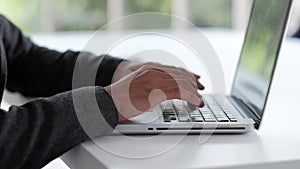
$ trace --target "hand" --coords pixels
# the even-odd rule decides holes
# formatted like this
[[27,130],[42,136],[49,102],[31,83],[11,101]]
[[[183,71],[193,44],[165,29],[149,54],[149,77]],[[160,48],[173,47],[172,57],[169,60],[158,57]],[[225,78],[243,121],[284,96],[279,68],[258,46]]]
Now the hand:
[[[122,61],[118,66],[116,69],[112,79],[112,83],[114,83],[116,82],[127,75],[135,71],[144,66],[157,67],[162,66],[162,65],[158,63],[148,62],[143,63],[135,62],[126,61]],[[200,76],[189,72],[189,73],[194,75],[196,79],[200,78]],[[168,66],[174,68],[176,67]],[[183,68],[179,68],[177,69],[181,69]],[[188,72],[185,70],[184,70],[184,71]]]
[[116,82],[127,75],[135,71],[142,66],[148,63],[142,63],[126,61],[122,61],[118,66],[115,71],[112,79],[112,83],[115,83]]
[[107,91],[112,97],[117,109],[119,113],[119,122],[139,115],[162,102],[162,101],[172,99],[181,99],[186,101],[191,104],[198,106],[203,106],[204,104],[197,90],[198,89],[204,90],[204,86],[198,82],[199,76],[187,71],[184,69],[171,66],[166,66],[155,63],[149,63],[145,64],[137,63],[130,64],[130,62],[125,64],[123,68],[127,67],[126,68],[127,72],[122,72],[126,77],[121,78],[110,86],[104,87]]

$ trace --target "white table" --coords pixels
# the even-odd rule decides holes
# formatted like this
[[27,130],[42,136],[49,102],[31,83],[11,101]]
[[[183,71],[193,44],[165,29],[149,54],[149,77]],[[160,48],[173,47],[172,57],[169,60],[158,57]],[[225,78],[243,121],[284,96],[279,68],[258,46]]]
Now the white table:
[[[190,168],[265,168],[267,167],[274,168],[298,168],[300,165],[300,122],[299,124],[300,115],[297,107],[300,94],[298,88],[300,84],[299,74],[300,70],[300,59],[299,57],[300,41],[288,39],[284,44],[279,61],[262,125],[260,130],[252,133],[240,135],[212,135],[205,143],[199,144],[199,136],[191,135],[185,137],[183,141],[167,152],[151,158],[125,158],[111,153],[98,147],[91,141],[85,142],[71,150],[62,156],[63,160],[73,169],[106,168]],[[222,63],[226,77],[227,92],[231,83],[242,39],[241,34],[233,34],[227,31],[219,30],[215,31],[207,31],[206,35],[216,49]],[[108,147],[114,147],[111,149],[120,154],[136,156],[155,151],[174,144],[169,140],[174,140],[181,136],[162,136],[161,141],[151,144],[144,144],[140,142],[133,145],[129,142],[123,141],[121,136],[105,136],[96,140],[97,144]],[[60,50],[65,50],[71,46],[74,49],[81,49],[91,34],[85,33],[74,38],[73,34],[67,35],[57,36],[58,38],[51,36],[35,36],[34,39],[39,43]],[[135,136],[139,138],[146,136]]]
[[[213,135],[204,144],[199,144],[199,136],[186,136],[182,142],[166,153],[150,158],[130,158],[122,157],[122,155],[131,155],[136,157],[145,154],[159,150],[163,147],[173,143],[170,141],[182,136],[163,136],[160,142],[149,144],[144,144],[140,142],[133,144],[129,141],[124,141],[121,136],[108,136],[96,139],[97,144],[106,147],[113,147],[108,151],[114,151],[112,153],[100,148],[93,141],[88,141],[66,153],[62,158],[70,167],[75,169],[84,168],[115,168],[113,169],[131,168],[190,168],[266,168],[267,166],[271,168],[298,168],[300,164],[300,113],[298,107],[300,80],[299,76],[300,68],[300,59],[298,50],[300,49],[300,41],[287,40],[284,44],[279,61],[273,85],[262,125],[259,131],[247,134],[239,135]],[[240,36],[235,36],[239,40],[235,41],[226,33],[219,37],[214,34],[208,34],[209,38],[215,46],[219,55],[221,56],[221,61],[228,76],[226,78],[232,79],[232,74],[236,61],[239,48],[234,46],[240,43]],[[230,38],[225,41],[221,38]],[[135,136],[138,137],[146,137],[144,136]],[[120,156],[115,154],[122,154]]]

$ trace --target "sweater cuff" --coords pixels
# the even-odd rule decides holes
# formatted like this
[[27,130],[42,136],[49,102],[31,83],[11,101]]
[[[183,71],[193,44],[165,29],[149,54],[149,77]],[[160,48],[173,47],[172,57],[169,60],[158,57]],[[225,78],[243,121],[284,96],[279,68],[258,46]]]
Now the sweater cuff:
[[110,85],[112,81],[112,78],[117,67],[123,60],[124,59],[117,58],[106,55],[101,56],[103,57],[99,66],[96,77],[96,85],[105,86],[103,87]]
[[73,102],[77,117],[82,127],[86,133],[90,137],[96,137],[110,133],[115,128],[118,123],[118,112],[113,101],[112,97],[101,87],[97,86],[98,87],[86,87],[79,89],[73,91]]

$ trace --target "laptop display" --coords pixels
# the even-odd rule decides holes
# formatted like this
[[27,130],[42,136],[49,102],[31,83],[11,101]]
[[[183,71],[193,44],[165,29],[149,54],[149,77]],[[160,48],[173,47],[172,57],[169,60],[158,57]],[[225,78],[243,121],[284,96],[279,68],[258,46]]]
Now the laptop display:
[[262,117],[262,113],[264,109],[266,100],[269,90],[277,58],[287,22],[287,20],[292,0],[257,0],[254,1],[244,44],[242,50],[233,85],[231,96],[232,96],[240,100],[260,118]]
[[[259,129],[261,120],[272,79],[281,44],[285,31],[291,8],[292,0],[254,0],[246,34],[237,69],[232,87],[231,95],[225,99],[225,103],[219,100],[219,95],[202,95],[205,102],[205,106],[195,110],[189,111],[181,104],[177,104],[176,100],[168,100],[161,103],[160,107],[135,118],[123,124],[119,124],[116,129],[118,132],[130,134],[159,133],[240,133],[249,132],[255,129]],[[150,123],[148,119],[154,119]]]

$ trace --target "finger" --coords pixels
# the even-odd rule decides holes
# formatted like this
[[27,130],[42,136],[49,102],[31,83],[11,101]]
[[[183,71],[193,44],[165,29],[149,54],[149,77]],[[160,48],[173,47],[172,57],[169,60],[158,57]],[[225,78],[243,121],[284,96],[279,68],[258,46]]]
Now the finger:
[[179,88],[177,85],[177,87],[173,87],[165,89],[162,90],[166,93],[167,100],[168,99],[179,99],[184,100],[196,106],[204,106],[204,104],[201,98],[194,93],[187,90],[183,88]]
[[181,90],[181,95],[179,99],[187,101],[187,102],[196,106],[202,106],[204,105],[202,99],[199,97],[194,93],[188,90],[182,89]]
[[197,78],[195,79],[200,79],[202,77],[200,75],[193,73],[193,75]]
[[194,73],[188,70],[181,67],[169,66],[169,67],[174,69],[177,70],[182,70],[180,71],[185,72],[186,75],[188,75],[194,79],[194,77],[197,81],[200,77],[200,75]]
[[[139,84],[145,84],[145,88],[147,85],[148,91],[149,92],[154,89],[160,89],[167,88],[171,87],[178,86],[185,88],[185,89],[195,91],[193,92],[197,93],[197,87],[192,86],[185,77],[180,76],[176,75],[172,75],[156,70],[153,70],[149,71],[145,71],[136,76],[131,82],[130,85]],[[138,76],[143,76],[141,77]],[[148,80],[151,79],[150,81]]]
[[165,76],[161,78],[164,78],[166,80],[172,80],[174,79],[176,81],[181,81],[190,82],[191,86],[192,87],[196,89],[204,90],[205,86],[204,88],[204,84],[203,86],[199,81],[195,80],[195,82],[193,82],[193,79],[189,78],[186,77],[188,76],[184,76],[181,74],[166,73],[161,75]]
[[[180,99],[187,101],[188,101],[189,104],[190,102],[190,105],[201,106],[203,106],[203,103],[201,95],[196,91],[192,91],[183,87],[179,88],[181,89],[180,93],[181,97]],[[196,104],[191,102],[187,99],[192,99],[196,100],[195,99],[199,100],[200,98],[200,103],[198,100],[199,104]]]
[[190,71],[185,69],[181,67],[172,66],[162,65],[162,67],[171,69],[180,70],[184,71],[192,77],[194,77],[198,79],[200,78],[200,76],[192,72],[190,72]]
[[[148,92],[149,92],[154,89],[160,89],[172,87],[177,86],[183,87],[187,89],[188,90],[192,90],[195,92],[197,92],[197,87],[192,86],[184,76],[172,74],[171,76],[170,74],[159,70],[153,69],[150,70],[145,70],[136,75],[132,81],[131,81],[130,85],[133,85],[137,83],[145,84],[145,86],[147,85],[149,89]],[[149,79],[151,79],[150,81],[149,83]]]
[[198,107],[189,103],[187,103],[187,107],[186,105],[188,112],[190,112],[195,111],[197,108]]
[[205,86],[201,84],[201,83],[197,81],[197,83],[198,89],[203,90],[205,89]]
[[147,79],[152,79],[154,81],[162,81],[167,80],[171,81],[182,80],[186,80],[186,77],[183,76],[179,74],[175,74],[158,69],[148,69],[140,71],[135,75],[134,79],[140,80]]
[[[192,85],[192,82],[187,78],[188,77],[181,74],[183,73],[179,73],[176,71],[171,71],[167,72],[164,70],[154,68],[150,68],[148,69],[144,69],[136,73],[135,79],[139,79],[142,80],[145,78],[139,78],[140,76],[144,76],[151,79],[153,78],[154,81],[167,80],[185,80],[186,82],[190,82]],[[197,85],[194,85],[195,88],[197,88]]]
[[163,65],[157,62],[147,62],[145,63],[141,63],[137,65],[140,67],[146,67],[150,68],[153,67],[151,68],[164,69],[166,70],[171,69],[182,69],[189,73],[190,75],[196,77],[194,78],[199,79],[200,77],[200,75],[193,73],[185,69],[178,67],[173,66]]
[[201,90],[204,86],[202,85],[198,85],[198,80],[200,77],[200,76],[190,72],[185,69],[178,67],[170,66],[166,66],[166,67],[171,69],[168,69],[172,72],[176,72],[176,74],[181,75],[187,78],[189,78],[189,80],[194,87],[196,88],[200,87]]
[[197,80],[194,76],[194,75],[189,73],[184,69],[180,68],[175,70],[178,72],[180,73],[178,74],[181,74],[187,78],[188,78],[188,79],[192,85],[196,88],[197,88]]
[[168,70],[173,77],[178,79],[183,79],[183,78],[188,82],[195,88],[198,88],[197,79],[193,76],[195,75],[190,74],[186,71],[183,69],[178,69],[174,68],[176,69],[170,69]]
[[187,84],[186,79],[178,79],[174,80],[174,79],[167,80],[163,79],[165,80],[160,81],[158,86],[155,87],[158,87],[160,89],[171,88],[169,87],[174,87],[178,86],[180,88],[185,88],[183,89],[188,90],[194,92],[195,94],[196,95],[200,97],[199,93],[197,92],[197,88],[196,88],[192,86],[188,83]]
[[189,83],[187,81],[185,78],[181,78],[183,79],[169,80],[163,80],[160,82],[159,83],[159,88],[162,89],[178,86],[181,90],[181,88],[186,90],[189,91],[193,92],[196,96],[200,97],[199,92],[198,94],[197,88],[193,86]]
[[[156,63],[149,63],[151,64],[146,64],[145,67],[148,68],[158,69],[164,71],[174,73],[176,73],[174,72],[178,73],[177,71],[178,69],[185,70],[185,69],[173,66],[163,65]],[[194,74],[190,72],[189,73],[188,72],[189,76],[194,77]]]

